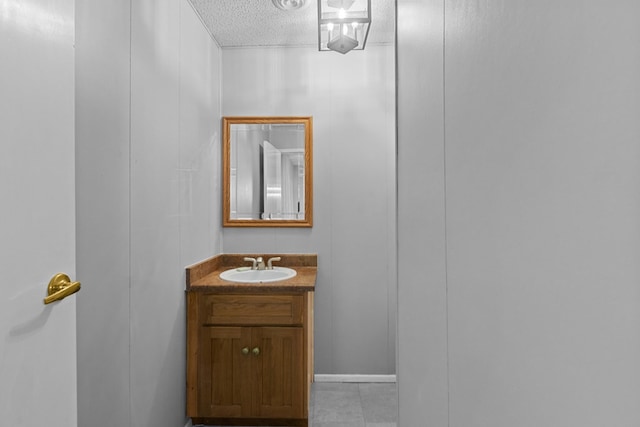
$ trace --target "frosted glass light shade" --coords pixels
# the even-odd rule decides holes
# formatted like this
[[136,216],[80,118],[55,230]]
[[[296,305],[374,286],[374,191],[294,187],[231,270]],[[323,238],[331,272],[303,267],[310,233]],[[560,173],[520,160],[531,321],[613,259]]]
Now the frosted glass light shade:
[[371,0],[318,0],[318,46],[320,51],[324,51],[333,50],[344,54],[352,50],[363,50],[365,47],[371,22]]

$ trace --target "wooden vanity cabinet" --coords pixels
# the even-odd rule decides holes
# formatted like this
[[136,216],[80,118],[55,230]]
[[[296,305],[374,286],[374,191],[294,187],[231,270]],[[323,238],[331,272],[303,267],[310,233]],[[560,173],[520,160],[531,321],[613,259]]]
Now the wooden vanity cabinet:
[[210,293],[198,291],[187,293],[187,335],[188,339],[187,372],[187,415],[193,418],[194,424],[201,423],[235,425],[271,425],[308,426],[308,404],[312,374],[312,314],[313,292],[254,294]]

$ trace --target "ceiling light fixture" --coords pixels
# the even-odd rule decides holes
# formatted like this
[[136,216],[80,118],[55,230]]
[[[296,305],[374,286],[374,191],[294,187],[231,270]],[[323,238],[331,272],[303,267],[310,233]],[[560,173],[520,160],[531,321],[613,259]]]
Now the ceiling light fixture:
[[363,50],[365,47],[371,22],[371,0],[318,0],[318,46],[320,51],[325,51],[332,50],[344,54],[352,50]]
[[293,10],[301,9],[307,4],[307,0],[272,0],[273,4],[279,9],[288,11]]

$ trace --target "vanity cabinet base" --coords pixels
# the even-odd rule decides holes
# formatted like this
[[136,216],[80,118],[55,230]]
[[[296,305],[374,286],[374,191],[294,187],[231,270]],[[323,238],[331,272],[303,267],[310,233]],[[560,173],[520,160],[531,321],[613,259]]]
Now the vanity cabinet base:
[[307,427],[310,389],[313,372],[313,292],[248,294],[204,292],[187,292],[187,416],[191,417],[194,424],[241,426],[290,426]]
[[308,418],[302,419],[279,419],[233,418],[192,418],[193,425],[213,425],[236,426],[281,426],[304,427],[308,427]]

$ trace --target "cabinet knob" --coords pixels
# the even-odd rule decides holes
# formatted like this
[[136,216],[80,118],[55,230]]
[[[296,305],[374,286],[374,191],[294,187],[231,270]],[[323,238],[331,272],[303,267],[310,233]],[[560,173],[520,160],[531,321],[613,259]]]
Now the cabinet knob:
[[252,351],[255,356],[258,356],[260,353],[260,349],[258,347],[254,347]]
[[243,355],[248,355],[249,353],[249,348],[247,347],[243,347],[241,351]]

